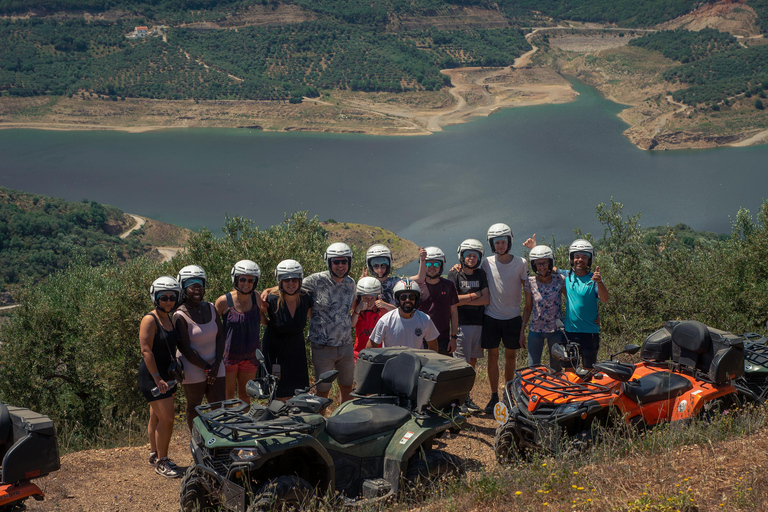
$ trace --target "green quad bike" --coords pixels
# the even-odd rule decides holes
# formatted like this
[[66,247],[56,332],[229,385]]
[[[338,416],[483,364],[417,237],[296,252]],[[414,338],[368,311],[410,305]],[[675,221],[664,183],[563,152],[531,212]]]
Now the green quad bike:
[[740,393],[747,401],[751,401],[758,404],[762,404],[768,401],[768,339],[756,333],[745,333],[741,335],[744,339],[745,369],[743,377],[739,378],[735,384]]
[[[463,463],[459,458],[433,448],[434,441],[448,431],[458,431],[466,421],[458,412],[474,382],[475,370],[463,361],[430,351],[396,347],[361,350],[355,371],[354,399],[342,404],[326,419],[322,414],[332,400],[308,393],[311,388],[297,390],[295,396],[285,402],[274,399],[277,378],[267,373],[261,353],[256,353],[265,376],[248,382],[248,394],[256,399],[269,399],[268,406],[250,405],[237,399],[197,407],[200,417],[194,420],[191,445],[194,462],[185,475],[180,490],[181,507],[184,511],[201,510],[255,511],[281,509],[286,506],[297,509],[314,496],[328,496],[346,506],[383,500],[440,477],[463,473]],[[337,371],[321,374],[317,383],[335,381]]]

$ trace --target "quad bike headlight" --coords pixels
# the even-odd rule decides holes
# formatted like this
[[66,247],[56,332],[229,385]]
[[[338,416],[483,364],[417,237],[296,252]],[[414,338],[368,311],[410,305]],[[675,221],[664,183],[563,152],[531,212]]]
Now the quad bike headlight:
[[232,450],[231,454],[231,458],[236,462],[249,462],[260,458],[260,454],[257,448],[240,448]]
[[557,417],[561,417],[571,415],[579,411],[582,407],[582,403],[572,403],[570,404],[565,404],[558,407],[554,410],[554,415]]

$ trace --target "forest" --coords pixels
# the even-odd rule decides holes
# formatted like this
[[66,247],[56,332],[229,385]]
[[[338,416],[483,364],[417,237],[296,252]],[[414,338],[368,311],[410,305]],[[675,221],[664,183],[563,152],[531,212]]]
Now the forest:
[[649,34],[629,42],[629,46],[636,46],[659,52],[666,58],[684,63],[695,61],[708,56],[727,51],[736,50],[741,48],[736,38],[730,34],[709,28],[697,32],[685,30],[667,30]]
[[146,248],[134,240],[122,240],[114,232],[120,225],[124,214],[116,208],[85,200],[79,203],[68,202],[62,199],[36,195],[0,187],[0,284],[3,290],[10,286],[35,283],[54,272],[65,269],[75,260],[90,265],[111,261],[122,261],[146,252]]
[[[439,90],[448,80],[439,69],[460,66],[505,66],[530,47],[518,29],[444,31],[390,34],[325,20],[270,27],[249,27],[236,31],[207,31],[181,28],[169,30],[166,42],[154,37],[128,41],[123,35],[133,29],[132,23],[87,22],[81,19],[58,21],[49,18],[14,21],[0,20],[0,45],[9,50],[0,54],[0,89],[13,96],[95,94],[108,96],[116,100],[122,96],[167,99],[285,99],[304,96],[318,96],[320,87],[369,91]],[[429,46],[422,50],[416,43]]]

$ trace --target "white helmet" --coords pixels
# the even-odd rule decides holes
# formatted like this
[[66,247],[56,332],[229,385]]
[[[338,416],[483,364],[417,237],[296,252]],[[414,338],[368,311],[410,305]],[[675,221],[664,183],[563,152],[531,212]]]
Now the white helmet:
[[280,262],[277,266],[275,272],[275,278],[278,283],[282,280],[294,278],[303,279],[304,275],[303,268],[300,263],[295,260],[289,259]]
[[[376,244],[367,249],[366,255],[366,264],[370,272],[373,273],[372,262],[373,258],[387,258],[387,270],[383,277],[385,277],[390,274],[392,263],[392,255],[390,250],[385,246],[381,244]],[[374,273],[373,275],[378,275]]]
[[258,265],[254,261],[248,260],[241,260],[234,265],[231,270],[231,274],[233,285],[237,290],[237,278],[242,275],[254,277],[254,282],[252,290],[256,290],[255,289],[261,276],[261,271]]
[[207,276],[205,270],[201,267],[197,265],[189,265],[182,268],[179,272],[177,276],[177,280],[181,286],[182,290],[187,288],[186,282],[191,279],[197,278],[202,280],[203,287],[205,287],[207,283]]
[[463,255],[464,251],[471,250],[479,252],[479,257],[476,265],[470,268],[476,268],[480,266],[482,259],[484,255],[484,249],[482,244],[479,240],[475,239],[466,239],[459,245],[457,249],[457,253],[458,259],[460,264],[464,265],[464,257]]
[[162,276],[154,281],[151,285],[150,290],[150,297],[155,307],[159,307],[158,296],[166,292],[173,292],[176,297],[174,304],[174,308],[179,305],[182,290],[177,280],[170,276]]
[[421,290],[419,286],[416,282],[411,280],[407,278],[403,278],[394,286],[393,291],[395,301],[398,307],[400,307],[399,296],[404,292],[414,292],[418,295],[414,304],[414,308],[418,308],[420,302]]
[[377,279],[373,277],[362,277],[358,282],[356,286],[356,293],[358,296],[365,295],[369,295],[376,296],[380,295],[382,291],[382,287],[381,282]]
[[444,252],[439,248],[434,246],[430,246],[425,248],[426,252],[426,260],[436,260],[441,262],[440,269],[438,270],[442,273],[444,266],[446,262],[446,258]]
[[584,239],[577,239],[570,245],[569,250],[569,260],[572,267],[574,259],[573,256],[576,252],[584,252],[589,254],[588,267],[591,267],[594,256],[594,249],[591,243]]
[[[534,273],[538,275],[549,275],[554,267],[554,254],[551,248],[545,245],[536,245],[531,251],[529,255],[530,265]],[[549,271],[545,274],[539,273],[535,262],[540,259],[549,259]]]
[[331,259],[343,257],[348,258],[348,263],[347,270],[344,276],[347,276],[352,266],[352,260],[353,254],[351,248],[346,244],[341,242],[337,242],[330,245],[326,250],[324,256],[329,271],[333,274]]
[[511,250],[513,238],[513,235],[510,227],[503,223],[498,223],[493,225],[488,229],[487,234],[487,239],[492,251],[492,252],[496,253],[492,239],[499,237],[508,237],[508,244],[507,253]]

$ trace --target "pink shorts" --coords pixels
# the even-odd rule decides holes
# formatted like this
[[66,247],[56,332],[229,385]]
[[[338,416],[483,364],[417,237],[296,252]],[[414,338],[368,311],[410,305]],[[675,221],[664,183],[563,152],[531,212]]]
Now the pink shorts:
[[248,360],[245,360],[233,365],[229,365],[225,366],[226,373],[253,373],[257,372],[258,368]]

